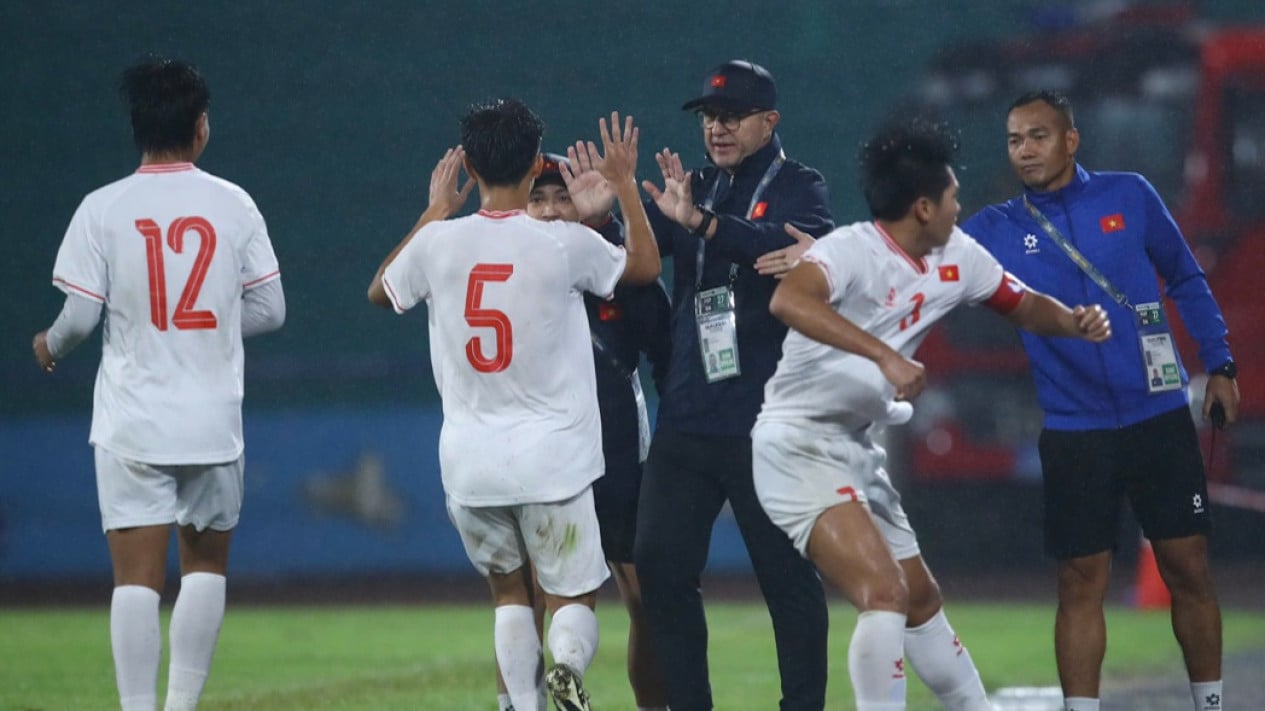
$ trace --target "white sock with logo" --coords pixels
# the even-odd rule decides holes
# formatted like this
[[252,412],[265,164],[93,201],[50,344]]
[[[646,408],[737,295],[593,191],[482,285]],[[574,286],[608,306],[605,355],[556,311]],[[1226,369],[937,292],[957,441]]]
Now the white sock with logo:
[[582,676],[592,661],[597,648],[599,632],[597,619],[593,610],[585,605],[572,603],[559,608],[553,615],[548,631],[548,646],[554,662],[567,665]]
[[162,645],[159,615],[160,594],[147,586],[126,585],[113,588],[110,616],[111,643],[116,675],[116,681],[122,711],[154,711],[157,699],[157,683]]
[[1222,691],[1223,685],[1221,680],[1209,682],[1192,682],[1190,685],[1195,711],[1222,711]]
[[906,679],[904,671],[904,643],[906,616],[900,613],[878,610],[868,610],[859,615],[848,650],[848,666],[855,697],[857,711],[899,711],[905,709]]
[[209,672],[225,612],[226,596],[226,576],[213,573],[197,572],[182,576],[180,591],[172,611],[169,631],[170,659],[165,711],[195,711]]
[[519,710],[536,708],[538,677],[541,671],[540,666],[541,650],[539,638],[536,630],[533,608],[523,605],[504,605],[495,607],[494,643],[496,655],[508,696],[514,708]]
[[941,608],[927,623],[905,630],[905,653],[914,670],[927,687],[931,689],[946,711],[992,711],[980,677],[969,653],[959,640]]
[[1095,698],[1081,697],[1066,697],[1064,702],[1065,704],[1065,711],[1100,711],[1099,699]]

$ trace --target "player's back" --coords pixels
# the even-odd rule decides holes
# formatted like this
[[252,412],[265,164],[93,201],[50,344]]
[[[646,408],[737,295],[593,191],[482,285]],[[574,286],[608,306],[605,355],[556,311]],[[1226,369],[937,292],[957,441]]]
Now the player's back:
[[137,173],[97,190],[84,199],[68,230],[53,275],[59,286],[105,302],[103,354],[96,385],[92,442],[120,455],[156,464],[214,463],[235,460],[242,452],[240,404],[243,397],[242,294],[245,287],[277,277],[277,268],[262,218],[244,190],[184,163],[142,167]]
[[[608,296],[623,269],[623,253],[586,228],[576,224],[540,222],[518,212],[482,213],[439,224],[415,237],[418,249],[403,258],[424,267],[433,369],[442,396],[445,420],[440,446],[441,464],[448,493],[469,506],[553,500],[576,493],[602,473],[601,440],[589,329],[582,301],[585,290]],[[386,282],[393,287],[397,279],[388,271]]]

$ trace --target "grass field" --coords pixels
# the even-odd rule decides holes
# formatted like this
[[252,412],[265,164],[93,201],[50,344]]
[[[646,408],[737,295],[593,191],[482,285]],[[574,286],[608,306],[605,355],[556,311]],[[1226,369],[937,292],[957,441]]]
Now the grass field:
[[[230,607],[201,709],[213,710],[248,709],[495,709],[491,638],[491,609],[483,606],[247,607]],[[0,710],[117,709],[108,636],[108,609],[0,609]],[[954,604],[948,612],[975,659],[990,690],[1011,685],[1052,685],[1056,683],[1051,643],[1052,609],[1047,605]],[[713,691],[717,709],[775,709],[779,693],[768,614],[760,603],[715,603],[708,606]],[[1113,608],[1109,613],[1110,639],[1104,677],[1183,673],[1166,614]],[[625,618],[619,604],[600,605],[601,646],[586,681],[598,709],[633,709],[624,671]],[[832,605],[830,709],[852,709],[846,666],[846,647],[856,615],[845,604]],[[1265,645],[1265,613],[1226,611],[1225,628],[1226,653]],[[909,709],[937,708],[919,681],[910,676]]]

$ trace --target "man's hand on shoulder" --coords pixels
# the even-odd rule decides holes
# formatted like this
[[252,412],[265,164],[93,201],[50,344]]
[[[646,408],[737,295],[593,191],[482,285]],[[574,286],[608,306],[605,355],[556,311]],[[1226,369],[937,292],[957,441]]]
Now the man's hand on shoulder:
[[816,238],[788,223],[784,223],[784,230],[797,241],[793,244],[781,249],[771,251],[759,257],[754,265],[758,273],[762,275],[771,275],[778,279],[783,279],[786,273],[795,267],[804,253],[814,244]]

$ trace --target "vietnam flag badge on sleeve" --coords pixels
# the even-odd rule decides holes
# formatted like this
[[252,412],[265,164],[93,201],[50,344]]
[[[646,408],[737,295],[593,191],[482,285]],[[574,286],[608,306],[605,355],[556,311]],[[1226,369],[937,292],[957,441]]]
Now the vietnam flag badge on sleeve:
[[1102,233],[1107,234],[1125,229],[1125,223],[1123,215],[1119,213],[1108,215],[1100,218],[1100,225]]
[[940,282],[958,282],[960,279],[960,272],[957,265],[942,265],[937,268]]

